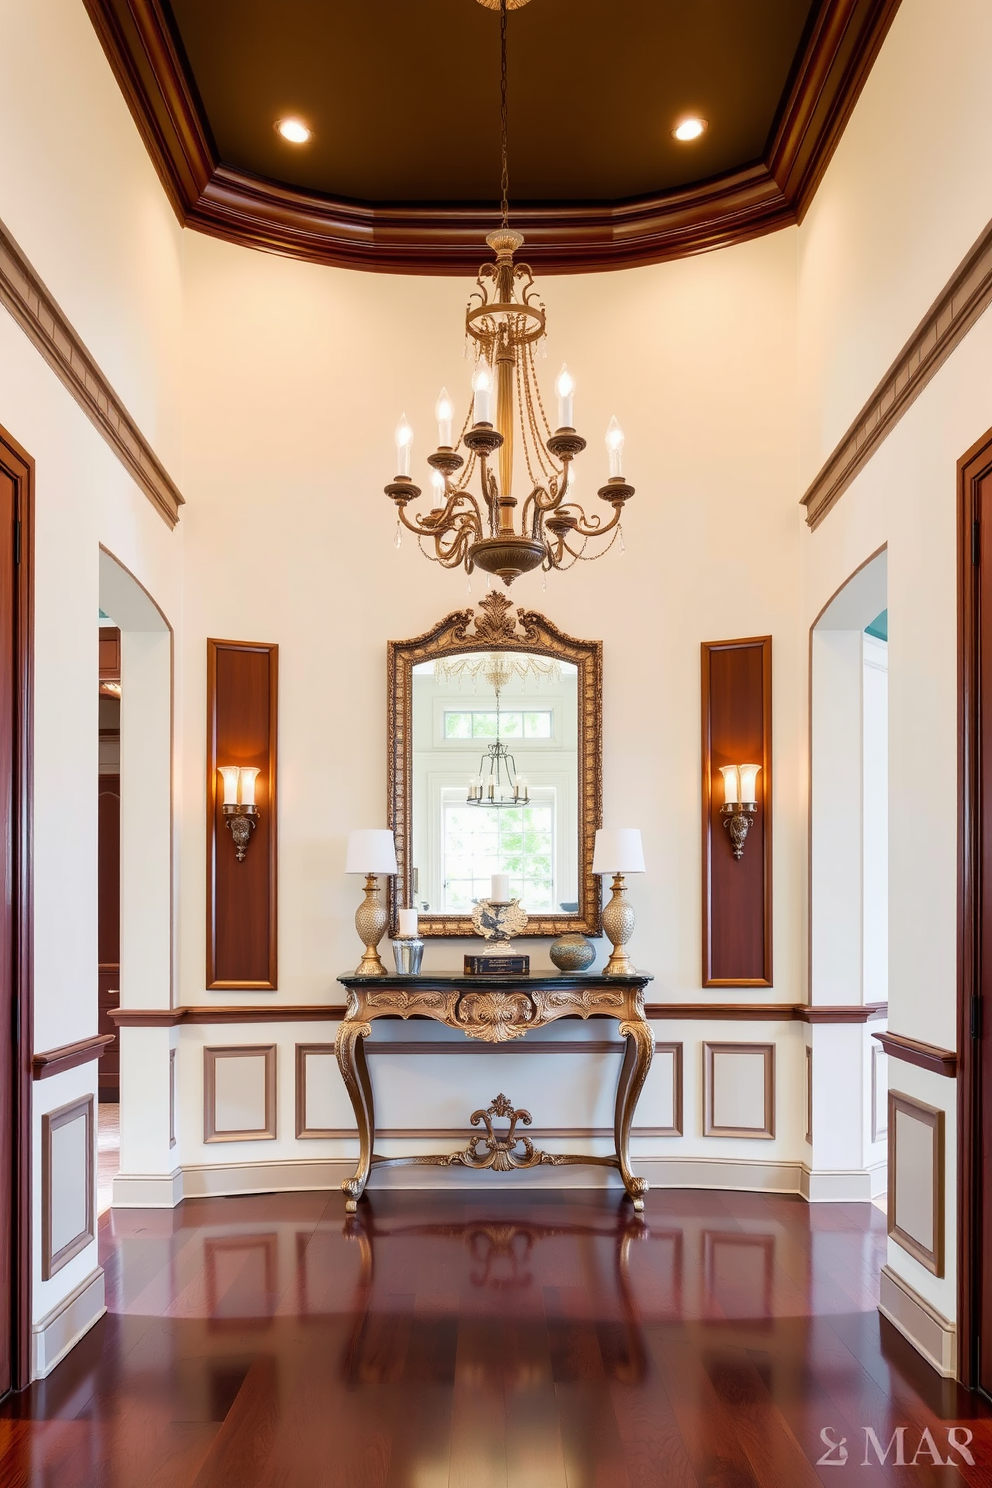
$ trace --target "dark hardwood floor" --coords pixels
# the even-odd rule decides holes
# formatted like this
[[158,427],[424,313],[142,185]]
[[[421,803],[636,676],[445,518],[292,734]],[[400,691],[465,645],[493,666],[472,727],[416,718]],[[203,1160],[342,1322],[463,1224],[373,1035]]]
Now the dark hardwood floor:
[[[643,1221],[613,1192],[380,1192],[347,1219],[340,1194],[313,1193],[188,1201],[174,1211],[115,1211],[100,1221],[110,1312],[50,1377],[0,1407],[0,1485],[117,1488],[537,1488],[739,1488],[888,1483],[992,1485],[992,1412],[977,1399],[935,1375],[875,1310],[878,1271],[885,1258],[884,1216],[870,1205],[808,1205],[796,1198],[693,1191],[651,1192]],[[948,1444],[949,1426],[973,1433],[971,1467]],[[840,1465],[816,1464],[843,1437],[848,1456]],[[888,1454],[883,1468],[866,1427]]]

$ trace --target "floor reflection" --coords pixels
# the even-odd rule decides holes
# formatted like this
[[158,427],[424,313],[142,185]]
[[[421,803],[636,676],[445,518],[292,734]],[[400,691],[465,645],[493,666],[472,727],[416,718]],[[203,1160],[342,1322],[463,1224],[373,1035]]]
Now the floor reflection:
[[[975,1433],[976,1469],[914,1467],[913,1485],[990,1482],[992,1421],[984,1404],[936,1376],[877,1311],[877,1278],[886,1255],[885,1218],[871,1205],[808,1205],[794,1197],[677,1190],[650,1193],[643,1218],[612,1192],[521,1189],[510,1192],[378,1191],[347,1219],[338,1193],[305,1193],[188,1201],[175,1210],[113,1211],[100,1221],[109,1313],[49,1377],[0,1407],[0,1483],[53,1488],[276,1488],[651,1488],[710,1483],[744,1488],[817,1483],[824,1425],[862,1444],[869,1425],[885,1443],[900,1424],[946,1443],[948,1424],[965,1422]],[[866,1483],[899,1483],[904,1471],[858,1468]]]
[[[396,1358],[383,1356],[381,1341],[387,1331],[402,1339],[406,1356],[414,1362],[432,1351],[426,1337],[436,1338],[439,1317],[472,1317],[479,1345],[471,1374],[478,1383],[498,1377],[511,1389],[522,1389],[541,1376],[549,1358],[566,1358],[577,1314],[594,1329],[606,1378],[629,1383],[644,1379],[647,1366],[644,1342],[630,1277],[630,1247],[650,1236],[649,1226],[625,1204],[610,1199],[601,1212],[556,1223],[481,1215],[459,1222],[402,1223],[380,1216],[373,1201],[345,1220],[341,1233],[359,1249],[361,1303],[341,1367],[348,1385],[396,1377]],[[420,1283],[415,1295],[407,1291],[410,1267],[419,1263]],[[446,1377],[455,1378],[457,1360],[452,1352]],[[436,1278],[437,1290],[423,1284],[424,1273]],[[413,1308],[402,1309],[398,1299],[409,1295]],[[513,1328],[512,1352],[503,1334]],[[563,1308],[561,1292],[570,1294]]]

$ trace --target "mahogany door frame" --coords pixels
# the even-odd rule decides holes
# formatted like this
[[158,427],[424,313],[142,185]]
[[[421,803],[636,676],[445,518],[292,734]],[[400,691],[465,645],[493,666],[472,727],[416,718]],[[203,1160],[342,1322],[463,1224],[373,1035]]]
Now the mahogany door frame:
[[14,925],[11,972],[13,1009],[12,1044],[13,1104],[10,1147],[0,1146],[0,1182],[9,1157],[13,1212],[11,1268],[11,1388],[24,1389],[31,1381],[31,1296],[33,956],[32,835],[34,599],[34,545],[35,463],[28,453],[0,425],[0,465],[13,480],[16,488],[15,547],[16,551],[14,637],[17,686],[13,704],[14,762],[13,881]]
[[980,1207],[975,1201],[981,1176],[982,975],[983,951],[981,931],[982,867],[980,728],[981,697],[979,669],[981,536],[977,513],[977,483],[992,470],[992,433],[990,429],[957,461],[958,542],[958,939],[957,1076],[958,1156],[957,1171],[958,1235],[958,1374],[963,1385],[977,1389],[979,1378],[977,1308],[980,1304],[981,1225]]

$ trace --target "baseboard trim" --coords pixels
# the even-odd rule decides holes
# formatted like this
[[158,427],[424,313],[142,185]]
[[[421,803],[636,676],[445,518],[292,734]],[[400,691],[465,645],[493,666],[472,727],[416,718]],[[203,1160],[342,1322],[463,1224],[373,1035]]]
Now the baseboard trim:
[[174,1208],[187,1194],[184,1185],[184,1173],[180,1167],[168,1174],[154,1175],[128,1174],[118,1173],[113,1180],[112,1208]]
[[887,1165],[884,1161],[863,1169],[812,1169],[804,1165],[799,1191],[804,1198],[813,1203],[828,1202],[869,1202],[885,1190]]
[[[353,1159],[298,1159],[186,1166],[181,1170],[182,1196],[186,1198],[272,1192],[336,1189],[354,1170]],[[634,1169],[646,1178],[651,1188],[694,1188],[799,1194],[804,1170],[800,1162],[710,1158],[634,1157]],[[543,1167],[506,1174],[439,1167],[386,1167],[373,1172],[372,1189],[412,1189],[585,1188],[620,1187],[619,1174],[608,1168],[575,1166],[559,1168]],[[143,1191],[131,1188],[125,1207],[142,1207],[132,1195]]]
[[98,1267],[47,1315],[32,1325],[32,1379],[37,1380],[44,1379],[60,1362],[106,1311],[104,1273],[102,1267]]
[[886,1264],[881,1270],[879,1311],[913,1346],[942,1377],[955,1378],[957,1371],[957,1325],[945,1318],[907,1282]]
[[[769,1160],[720,1157],[633,1156],[634,1169],[646,1178],[651,1188],[664,1189],[682,1188],[796,1194],[812,1202],[869,1202],[884,1179],[885,1164],[864,1170],[813,1172],[799,1160]],[[163,1175],[118,1174],[113,1185],[113,1208],[173,1208],[184,1198],[244,1195],[255,1193],[334,1190],[355,1171],[353,1158],[325,1158],[188,1165]],[[444,1167],[386,1167],[374,1171],[372,1188],[449,1190],[507,1188],[596,1188],[620,1186],[619,1174],[610,1169],[576,1165],[560,1168],[541,1167],[505,1175]]]

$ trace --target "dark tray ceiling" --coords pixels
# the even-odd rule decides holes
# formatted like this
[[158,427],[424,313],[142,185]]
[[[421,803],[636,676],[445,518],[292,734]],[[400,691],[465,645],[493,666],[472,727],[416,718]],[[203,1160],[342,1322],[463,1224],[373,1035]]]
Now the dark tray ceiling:
[[[84,0],[181,221],[232,240],[327,262],[415,272],[463,272],[484,257],[483,234],[495,221],[498,194],[499,16],[470,0],[117,0]],[[799,219],[818,182],[898,4],[898,0],[533,0],[508,17],[511,218],[527,235],[527,255],[537,268],[564,271],[656,261],[756,235]],[[275,119],[302,116],[315,132],[309,144],[294,148],[275,134]],[[670,129],[687,112],[710,121],[703,139],[686,145],[673,141]]]

